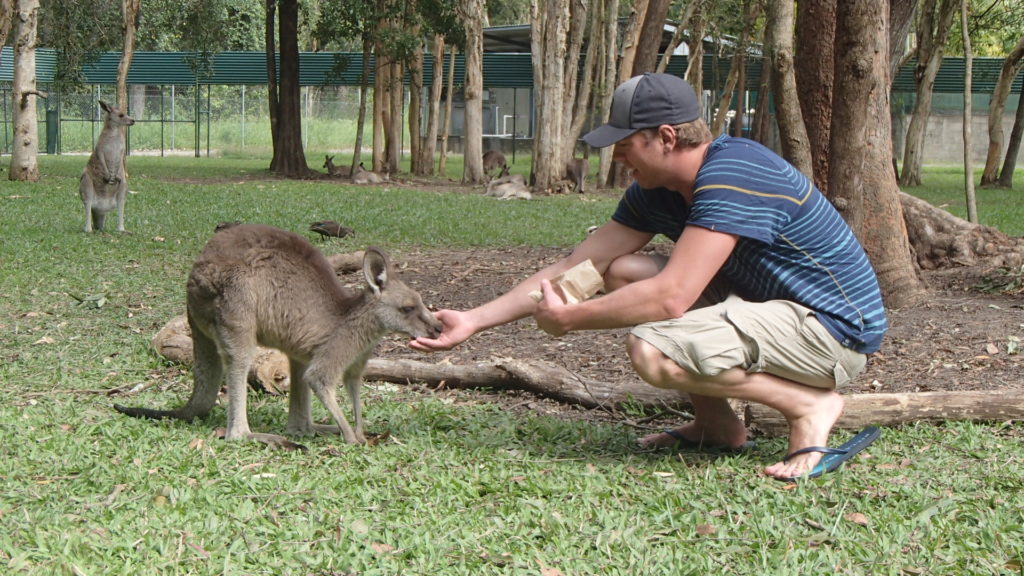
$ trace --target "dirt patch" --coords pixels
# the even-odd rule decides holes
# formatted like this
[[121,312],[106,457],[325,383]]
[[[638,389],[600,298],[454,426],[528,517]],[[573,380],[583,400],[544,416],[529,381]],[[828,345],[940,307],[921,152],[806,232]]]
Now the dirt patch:
[[[1024,387],[1024,353],[1015,353],[1015,347],[1024,336],[1024,295],[982,292],[977,288],[992,271],[981,268],[961,268],[925,274],[931,292],[927,301],[916,307],[889,311],[891,327],[879,352],[870,356],[868,367],[843,393],[946,391],[1017,389]],[[586,378],[613,383],[638,380],[624,353],[625,329],[574,333],[555,339],[538,330],[530,318],[479,334],[453,351],[426,355],[407,349],[402,340],[387,340],[380,348],[380,357],[411,358],[431,362],[447,361],[458,364],[506,358],[546,361],[566,368]],[[564,256],[565,250],[533,247],[518,248],[406,251],[392,255],[403,279],[420,291],[428,305],[434,308],[468,309],[498,296],[540,268]]]

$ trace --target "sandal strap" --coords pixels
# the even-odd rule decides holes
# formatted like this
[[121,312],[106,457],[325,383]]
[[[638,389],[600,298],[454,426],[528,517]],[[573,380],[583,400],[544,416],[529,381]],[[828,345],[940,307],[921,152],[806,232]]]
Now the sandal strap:
[[792,458],[798,455],[814,452],[825,454],[834,454],[832,455],[847,454],[847,450],[826,447],[816,446],[811,446],[796,450],[783,458],[783,462],[787,462]]

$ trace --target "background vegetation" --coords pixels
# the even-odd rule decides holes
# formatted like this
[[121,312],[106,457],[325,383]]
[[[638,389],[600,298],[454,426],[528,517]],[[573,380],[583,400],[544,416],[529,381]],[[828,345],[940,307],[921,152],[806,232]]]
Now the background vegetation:
[[[433,392],[412,386],[372,384],[365,395],[369,431],[392,436],[378,447],[349,447],[336,438],[311,438],[308,453],[275,452],[254,444],[222,442],[211,431],[225,422],[222,408],[193,423],[157,423],[121,417],[110,409],[111,402],[165,406],[180,402],[192,385],[189,373],[158,358],[148,347],[152,334],[183,307],[183,283],[191,262],[219,220],[259,221],[302,232],[313,219],[336,218],[357,227],[359,240],[339,240],[323,248],[339,252],[372,243],[386,246],[401,265],[410,248],[486,245],[572,245],[583,228],[607,216],[616,201],[610,198],[556,197],[509,203],[456,192],[419,191],[400,187],[354,188],[331,181],[283,181],[266,175],[267,159],[130,158],[129,234],[84,234],[76,184],[82,157],[41,157],[42,181],[4,186],[0,204],[0,436],[0,570],[7,574],[302,574],[332,575],[457,574],[628,575],[641,574],[1019,574],[1024,568],[1024,432],[1019,423],[912,425],[890,430],[854,466],[794,487],[756,473],[785,450],[783,439],[761,439],[756,451],[727,457],[637,452],[633,430],[623,425],[536,414],[517,416],[468,393]],[[286,399],[252,395],[249,415],[255,429],[283,430]],[[953,170],[934,178],[956,180]]]

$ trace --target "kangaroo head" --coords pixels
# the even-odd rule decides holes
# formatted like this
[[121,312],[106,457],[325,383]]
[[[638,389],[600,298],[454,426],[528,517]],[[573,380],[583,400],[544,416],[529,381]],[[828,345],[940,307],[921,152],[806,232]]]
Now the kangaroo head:
[[134,124],[135,120],[116,107],[112,106],[101,100],[99,102],[101,107],[107,114],[106,121],[107,125],[114,126],[130,126]]
[[373,297],[377,300],[374,305],[376,318],[382,328],[389,333],[402,333],[414,338],[424,337],[435,338],[442,332],[442,325],[424,305],[420,296],[417,292],[406,285],[396,277],[386,254],[378,248],[370,247],[365,250],[363,272]]

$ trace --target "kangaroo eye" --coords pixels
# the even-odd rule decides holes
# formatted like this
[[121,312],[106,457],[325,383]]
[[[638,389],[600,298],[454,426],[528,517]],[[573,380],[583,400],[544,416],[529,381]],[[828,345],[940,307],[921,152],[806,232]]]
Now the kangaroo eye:
[[409,314],[415,311],[415,307],[411,306],[404,306],[399,309],[403,314]]

